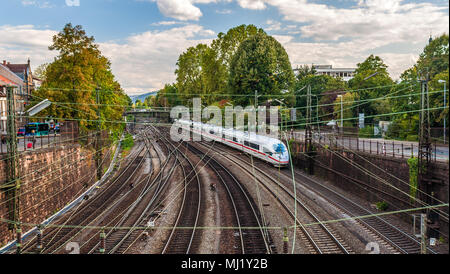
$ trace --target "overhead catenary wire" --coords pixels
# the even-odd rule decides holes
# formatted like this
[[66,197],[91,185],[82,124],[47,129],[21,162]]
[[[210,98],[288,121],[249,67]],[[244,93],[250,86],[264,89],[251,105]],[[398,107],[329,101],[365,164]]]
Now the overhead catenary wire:
[[56,164],[61,161],[62,161],[67,158],[79,152],[75,151],[74,151],[63,157],[51,163],[41,167],[38,169],[34,171],[21,176],[21,177],[15,179],[11,181],[8,181],[7,184],[11,184],[19,180],[23,179],[36,173],[38,173],[42,170],[48,168],[48,167]]
[[[128,105],[114,104],[105,104],[91,103],[69,102],[65,102],[53,101],[51,102],[57,105],[75,105],[96,106],[115,107],[119,107],[137,109],[166,109],[169,107],[145,106],[146,105],[140,106],[134,106],[127,104]],[[386,96],[374,98],[358,100],[346,101],[345,104],[363,102],[368,102],[380,100],[400,98],[414,96],[422,94],[420,93],[411,93],[402,95],[394,96]],[[340,104],[337,102],[333,103],[321,104],[315,105],[319,107],[330,106]],[[430,91],[429,94],[442,93],[445,91],[443,90],[437,90],[435,91]],[[415,85],[410,85],[398,90],[401,91],[405,90],[414,86]],[[307,107],[292,107],[288,109],[302,109]],[[328,95],[327,93],[323,93],[312,96],[319,96]],[[43,100],[45,98],[34,95],[30,95]],[[297,97],[304,97],[308,95],[297,95]],[[238,95],[241,96],[247,96],[251,97],[254,95]],[[36,102],[42,102],[40,101],[30,101],[31,103]],[[260,95],[263,96],[274,96],[272,95]],[[331,95],[335,95],[337,93],[330,93]],[[346,91],[343,93],[351,92],[351,91]],[[397,93],[398,91],[393,91],[393,93]],[[77,109],[71,109],[77,111]]]
[[[391,215],[395,214],[426,210],[427,209],[432,209],[444,207],[448,207],[450,205],[448,203],[435,205],[422,207],[411,208],[400,210],[392,211],[349,217],[309,223],[302,223],[303,226],[312,226],[320,224],[325,224],[336,223],[346,221],[376,217]],[[149,228],[147,227],[137,226],[131,227],[121,226],[123,227],[91,226],[67,225],[50,224],[46,227],[60,227],[65,228],[80,229],[107,230],[117,230],[121,229],[128,230],[134,229],[135,230],[144,230]],[[215,230],[219,229],[226,230],[234,230],[238,227],[228,226],[204,226],[202,227],[196,227],[196,229],[200,229],[209,230],[207,229]],[[35,223],[19,222],[24,227],[34,227],[40,224]],[[19,224],[11,220],[0,218],[0,222],[11,224]],[[279,230],[283,228],[282,226],[269,226],[265,229],[274,230]],[[164,230],[169,230],[175,228],[172,226],[160,226],[157,228]],[[243,229],[260,229],[260,227],[240,227]],[[193,227],[183,227],[175,227],[178,229],[193,229]],[[289,228],[294,228],[294,226],[289,226]]]
[[[391,184],[386,180],[377,175],[353,161],[350,160],[336,152],[328,148],[323,145],[321,145],[324,149],[332,153],[345,161],[351,165],[355,167],[376,180],[392,188],[409,197],[414,199],[423,205],[428,206],[428,204],[420,200],[413,197],[408,193],[407,193]],[[445,213],[443,217],[449,218],[447,217],[449,216],[445,216]],[[442,202],[443,204],[442,200],[437,202]]]
[[[21,196],[25,195],[25,194],[43,186],[51,183],[55,180],[58,179],[66,174],[70,172],[72,172],[72,170],[68,170],[67,172],[62,174],[55,178],[48,180],[44,183],[36,186],[32,188],[27,191],[23,192],[22,192],[18,195]],[[71,162],[55,170],[50,173],[51,174],[56,172],[67,167],[68,166],[74,165],[75,163],[84,161],[86,159],[82,158],[81,159]],[[23,183],[21,183],[21,188],[47,176],[50,174],[48,173],[46,173],[41,176],[30,181],[27,181]],[[4,204],[10,200],[12,199],[10,197],[10,199],[2,201],[0,205]],[[103,148],[108,148],[108,147],[112,148],[115,144],[114,143],[109,146]],[[90,154],[92,155],[96,153],[96,151],[95,151]],[[48,166],[44,167],[40,170],[47,168],[48,168]],[[27,176],[30,174],[26,174],[22,178]],[[78,152],[76,152],[71,153],[74,154]]]

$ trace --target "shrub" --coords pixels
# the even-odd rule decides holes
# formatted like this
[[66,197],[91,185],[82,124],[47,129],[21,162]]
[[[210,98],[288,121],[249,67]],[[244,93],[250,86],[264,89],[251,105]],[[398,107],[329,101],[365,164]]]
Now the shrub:
[[134,146],[134,142],[133,137],[131,134],[127,133],[125,137],[122,141],[121,143],[122,147],[123,150],[126,151],[130,149],[130,148]]
[[418,135],[407,135],[406,140],[409,141],[418,141],[419,138]]
[[408,160],[407,162],[409,166],[409,174],[410,192],[410,196],[411,203],[414,203],[416,196],[418,184],[418,158],[414,157],[413,157],[409,159]]
[[369,138],[373,137],[374,129],[374,127],[372,126],[366,126],[366,127],[359,129],[359,137],[364,138]]
[[388,204],[384,201],[380,202],[377,202],[376,205],[377,209],[381,211],[386,211],[388,208]]

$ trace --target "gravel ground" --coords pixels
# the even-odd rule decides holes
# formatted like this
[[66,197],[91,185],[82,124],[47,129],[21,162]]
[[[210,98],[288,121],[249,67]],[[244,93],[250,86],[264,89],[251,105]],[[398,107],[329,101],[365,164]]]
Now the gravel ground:
[[[180,191],[181,187],[184,186],[182,172],[181,168],[176,168],[171,178],[179,178],[175,180],[170,180],[166,194],[162,197],[163,201],[162,205],[170,203],[168,208],[161,207],[162,213],[159,218],[155,219],[155,229],[148,231],[149,236],[147,240],[139,240],[129,249],[127,253],[136,254],[160,254],[162,251],[171,231],[168,227],[172,227],[175,223],[177,216],[181,206],[181,200],[180,195],[176,196]],[[161,163],[154,149],[158,150],[158,153],[162,153],[160,146],[155,142],[153,142],[154,146],[151,150],[152,160],[152,167],[155,171],[159,171]],[[160,158],[166,159],[165,154]],[[174,199],[175,196],[178,197]]]
[[[209,185],[213,182],[217,182],[218,179],[212,170],[208,166],[204,166],[204,161],[197,165],[201,182],[202,192],[202,202],[205,203],[202,207],[204,209],[200,226],[207,227],[209,228],[203,230],[200,245],[197,252],[199,254],[218,254],[219,252],[220,229],[208,229],[214,227],[220,227],[220,218],[217,217],[220,215],[220,209],[217,205],[218,197],[217,192],[210,190]],[[195,166],[200,160],[198,157],[191,153],[190,154],[190,158]]]
[[[320,178],[316,176],[312,176],[308,175],[310,177],[321,182],[323,184],[337,192],[345,196],[345,197],[370,210],[373,212],[381,212],[376,207],[376,205],[369,202],[353,194],[344,191],[329,181],[325,181]],[[397,227],[403,231],[410,233],[412,235],[413,230],[412,225],[401,218],[398,215],[395,214],[391,215],[387,215],[382,217],[383,219]],[[436,247],[432,248],[441,253],[448,254],[449,250],[448,243],[438,243]],[[358,231],[360,227],[352,225],[346,221],[347,225],[350,229],[352,228]],[[389,250],[384,250],[380,248],[381,253],[393,253]],[[369,242],[377,240],[370,237],[366,239]],[[335,216],[337,217],[342,216],[349,217],[342,213]],[[361,253],[368,253],[365,250]],[[330,206],[330,210],[334,207]],[[394,209],[388,209],[391,210],[396,210]],[[364,233],[361,231],[362,235]]]
[[[279,204],[279,202],[258,183],[255,183],[253,176],[250,176],[242,171],[238,166],[220,155],[216,155],[215,158],[216,159],[230,170],[237,179],[243,184],[250,194],[257,205],[260,204],[259,209],[263,214],[266,221],[266,226],[278,228],[269,230],[271,238],[275,247],[275,253],[283,253],[283,230],[280,228],[287,226],[291,226],[295,223],[292,219]],[[297,240],[295,243],[294,253],[299,254],[304,254],[309,253],[307,248],[303,242]],[[288,231],[289,243],[289,252],[291,252],[294,233],[290,228]]]

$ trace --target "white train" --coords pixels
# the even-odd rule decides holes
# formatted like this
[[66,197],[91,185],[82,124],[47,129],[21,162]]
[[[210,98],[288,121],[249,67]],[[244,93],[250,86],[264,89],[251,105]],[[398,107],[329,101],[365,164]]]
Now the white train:
[[289,165],[289,154],[287,148],[280,140],[253,133],[249,133],[233,129],[226,129],[218,126],[200,123],[187,120],[182,120],[180,119],[176,121],[180,127],[188,130],[231,147],[245,152],[272,164],[277,167],[283,167]]

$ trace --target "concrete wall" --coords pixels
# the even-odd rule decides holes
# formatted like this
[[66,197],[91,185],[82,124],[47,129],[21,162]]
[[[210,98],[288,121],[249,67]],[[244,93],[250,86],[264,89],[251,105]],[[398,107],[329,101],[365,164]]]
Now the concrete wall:
[[[323,147],[316,147],[316,154],[314,158],[314,174],[325,179],[341,189],[345,190],[373,203],[385,201],[390,205],[389,210],[403,209],[417,207],[422,207],[416,202],[411,203],[410,198],[406,195],[410,193],[409,178],[409,166],[406,159],[388,157],[361,152],[338,150],[333,150],[334,153]],[[449,183],[449,170],[448,163],[433,162],[431,166],[431,176],[433,180],[430,191],[434,192],[438,200],[448,203]],[[303,169],[307,168],[307,157],[303,154],[305,147],[304,143],[293,142],[291,148],[295,165]],[[440,230],[448,236],[448,221],[440,221]],[[382,179],[379,180],[368,174],[369,171]],[[405,214],[403,216],[405,220],[410,220],[409,215]],[[354,166],[359,164],[360,168]],[[445,213],[449,214],[447,208]],[[391,187],[387,184],[389,184],[395,187]],[[384,183],[380,180],[385,180]]]
[[[83,149],[78,145],[71,145],[28,152],[21,154],[19,162],[19,176],[23,177],[21,181],[20,194],[20,220],[24,223],[39,223],[52,215],[84,191],[86,187],[91,185],[96,181],[95,174],[96,174],[95,159],[92,150]],[[14,236],[5,223],[0,223],[0,247],[14,238]],[[0,214],[1,218],[8,219],[6,200],[4,191],[0,197]],[[5,177],[5,162],[0,160],[0,181],[4,183]],[[23,227],[24,232],[32,228],[30,227]]]

